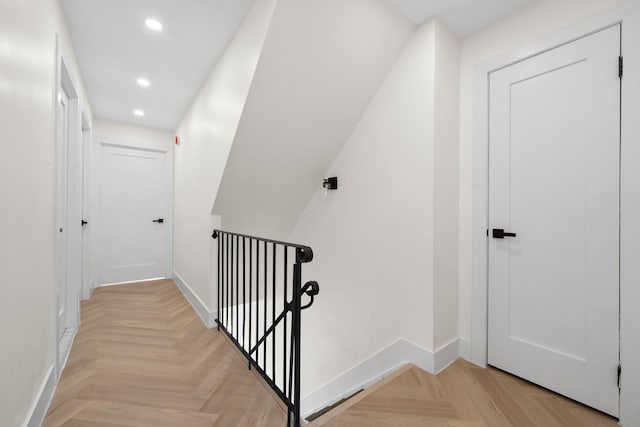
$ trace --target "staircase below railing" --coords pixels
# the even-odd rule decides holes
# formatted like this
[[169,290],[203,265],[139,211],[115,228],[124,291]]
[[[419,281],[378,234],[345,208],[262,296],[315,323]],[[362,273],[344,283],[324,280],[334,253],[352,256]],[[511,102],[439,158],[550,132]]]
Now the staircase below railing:
[[[302,286],[302,264],[313,260],[313,252],[310,247],[218,230],[214,230],[212,237],[218,240],[218,282],[217,286],[218,304],[218,329],[224,332],[247,358],[249,370],[254,368],[280,398],[288,408],[287,427],[300,427],[300,401],[301,311],[311,306],[319,290],[318,283],[311,281]],[[309,302],[302,306],[303,293],[310,297]]]

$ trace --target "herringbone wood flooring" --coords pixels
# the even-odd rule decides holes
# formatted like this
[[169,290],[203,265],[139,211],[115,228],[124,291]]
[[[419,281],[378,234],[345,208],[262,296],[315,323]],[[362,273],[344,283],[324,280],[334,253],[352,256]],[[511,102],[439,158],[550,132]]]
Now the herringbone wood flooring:
[[258,379],[247,368],[246,362],[221,333],[206,328],[171,280],[98,288],[89,302],[82,303],[82,323],[43,426],[169,426],[174,427],[207,426],[263,426],[284,427],[287,415]]
[[[207,330],[171,280],[98,288],[91,300],[82,304],[82,324],[45,421],[44,426],[122,426],[185,427],[196,426],[283,427],[286,423],[286,414],[260,381],[247,368],[246,362],[223,335],[214,330]],[[618,425],[614,419],[498,370],[480,368],[460,359],[436,377],[414,366],[408,366],[313,422],[315,426],[338,427],[392,427],[436,426],[467,427],[536,426],[605,427]]]
[[372,390],[361,393],[339,408],[315,421],[313,425],[329,427],[415,427],[419,426],[458,427],[499,427],[503,426],[524,427],[617,427],[617,420],[506,373],[492,368],[483,369],[461,359],[436,376],[430,374],[415,366],[408,366]]

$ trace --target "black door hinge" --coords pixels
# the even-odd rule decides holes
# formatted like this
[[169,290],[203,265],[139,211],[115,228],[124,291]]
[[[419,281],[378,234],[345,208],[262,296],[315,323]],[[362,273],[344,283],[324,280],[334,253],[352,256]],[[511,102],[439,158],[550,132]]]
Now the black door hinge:
[[621,384],[621,366],[622,365],[618,364],[617,369],[617,387],[620,388]]
[[619,78],[622,78],[623,74],[623,57],[621,56],[619,56],[619,74]]

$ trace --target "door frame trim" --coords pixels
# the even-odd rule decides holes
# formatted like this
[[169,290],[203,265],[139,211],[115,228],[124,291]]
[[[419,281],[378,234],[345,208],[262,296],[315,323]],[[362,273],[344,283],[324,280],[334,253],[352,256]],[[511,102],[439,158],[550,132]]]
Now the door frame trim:
[[93,233],[93,217],[91,208],[92,204],[93,187],[92,174],[92,151],[93,146],[92,141],[92,125],[87,114],[83,110],[82,117],[82,216],[82,220],[87,220],[86,229],[82,229],[82,300],[88,300],[91,296],[95,286],[93,262],[91,255],[93,251],[92,239]]
[[95,152],[93,165],[94,187],[93,193],[95,202],[95,213],[93,216],[95,225],[93,239],[93,247],[96,249],[92,255],[95,260],[94,277],[96,286],[102,286],[102,280],[99,273],[100,268],[97,267],[97,257],[99,257],[100,240],[100,215],[98,211],[101,199],[99,180],[101,163],[102,147],[107,146],[152,151],[165,154],[165,164],[167,171],[164,184],[168,191],[165,203],[166,214],[164,217],[167,228],[167,232],[165,238],[165,270],[164,274],[167,279],[173,277],[173,200],[174,192],[173,188],[174,176],[173,160],[174,154],[173,145],[147,144],[138,142],[134,143],[130,143],[115,139],[96,136],[94,131],[94,147]]
[[[55,147],[56,153],[62,143],[59,127],[61,118],[58,103],[58,97],[64,90],[68,99],[69,126],[68,133],[67,162],[69,163],[70,155],[74,155],[74,167],[69,172],[67,188],[66,219],[64,226],[67,230],[67,241],[64,247],[59,249],[66,252],[67,285],[66,306],[67,315],[66,326],[70,329],[66,339],[58,340],[58,312],[57,295],[54,299],[54,321],[55,375],[59,379],[69,354],[72,343],[80,323],[80,310],[81,280],[76,273],[82,270],[77,256],[81,251],[82,244],[78,226],[80,213],[77,211],[78,201],[81,197],[78,169],[78,161],[82,151],[81,140],[81,124],[83,106],[75,79],[69,66],[69,62],[63,49],[59,34],[55,34],[56,51],[55,88],[54,96],[55,102]],[[60,205],[60,195],[55,191],[55,204]],[[56,282],[54,295],[60,285]],[[64,341],[65,348],[61,348],[61,341]],[[55,269],[63,267],[56,264]],[[58,225],[58,218],[54,222]],[[57,273],[55,277],[57,282]]]
[[[472,233],[471,361],[480,366],[487,367],[488,333],[488,242],[486,234],[488,228],[489,104],[489,77],[490,73],[617,24],[621,24],[621,43],[627,68],[640,67],[640,54],[631,48],[625,49],[626,41],[633,47],[632,40],[640,40],[640,2],[628,0],[620,4],[547,36],[480,64],[475,68],[474,95]],[[640,111],[640,74],[627,71],[623,77],[621,112],[621,198],[620,276],[620,292],[624,297],[621,306],[621,324],[620,328],[621,362],[631,379],[640,374],[640,364],[633,361],[640,360],[640,338],[633,335],[634,325],[640,324],[640,311],[633,308],[633,304],[640,304],[640,287],[635,286],[640,279],[640,268],[634,260],[640,259],[640,203],[635,195],[640,191],[640,171],[636,166],[640,161],[640,145],[632,138],[640,136],[640,123],[635,119]],[[623,377],[620,400],[620,420],[631,424],[640,423],[640,409],[632,402],[640,397],[640,384],[626,383]],[[631,309],[625,310],[625,301],[629,302]]]

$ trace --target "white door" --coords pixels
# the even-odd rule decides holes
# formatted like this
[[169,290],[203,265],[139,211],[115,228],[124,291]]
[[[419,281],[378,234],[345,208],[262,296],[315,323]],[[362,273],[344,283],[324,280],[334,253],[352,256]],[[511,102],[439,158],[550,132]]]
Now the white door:
[[57,334],[58,340],[62,337],[68,325],[67,318],[68,283],[68,223],[68,175],[69,101],[65,91],[61,90],[59,95],[58,116],[59,122],[57,128],[60,133],[57,144],[56,163],[56,193],[57,197],[56,204],[56,233],[55,246],[56,260],[55,269],[56,273],[57,323]]
[[167,222],[168,206],[167,170],[166,153],[161,151],[120,146],[103,143],[100,146],[99,205],[98,209],[99,223],[99,247],[98,262],[100,284],[115,283],[166,277],[166,250],[167,234],[170,230]]
[[82,283],[81,287],[83,295],[83,299],[89,299],[91,292],[91,280],[92,276],[91,265],[91,224],[89,224],[90,212],[90,201],[91,187],[90,183],[91,175],[90,171],[91,159],[91,131],[83,128],[82,139],[82,144],[83,148],[82,155],[82,188],[81,192],[82,196],[82,218],[81,222],[82,228]]
[[[620,27],[615,26],[490,74],[489,257],[489,364],[510,372],[612,415],[618,415],[617,371],[619,348],[619,220],[620,82],[618,76],[618,58],[620,54]],[[516,235],[500,237],[500,230]]]

